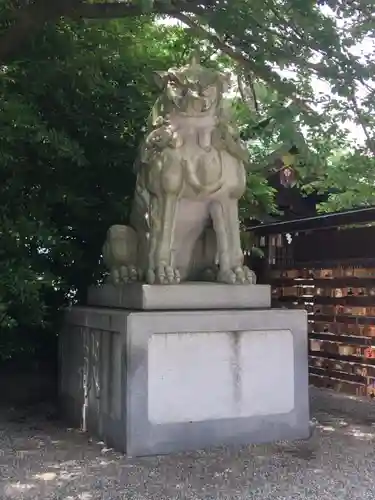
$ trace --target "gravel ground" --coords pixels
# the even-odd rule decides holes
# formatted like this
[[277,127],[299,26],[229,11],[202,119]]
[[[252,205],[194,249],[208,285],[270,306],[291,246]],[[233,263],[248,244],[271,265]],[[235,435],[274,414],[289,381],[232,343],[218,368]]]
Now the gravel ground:
[[84,434],[65,428],[60,424],[41,418],[34,414],[27,416],[0,410],[0,499],[111,500],[170,500],[177,499],[186,500],[301,499],[331,500],[362,499],[375,499],[375,420],[357,416],[332,409],[323,411],[317,404],[314,413],[317,428],[309,441],[268,445],[247,446],[239,450],[224,448],[177,455],[137,459],[130,459],[105,448],[104,444],[90,439]]

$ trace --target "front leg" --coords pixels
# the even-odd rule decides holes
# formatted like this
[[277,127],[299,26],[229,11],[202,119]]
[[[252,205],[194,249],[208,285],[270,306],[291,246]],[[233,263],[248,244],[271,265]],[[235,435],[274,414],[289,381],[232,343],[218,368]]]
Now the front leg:
[[174,236],[177,202],[177,196],[173,195],[165,194],[164,200],[158,200],[159,205],[161,209],[159,213],[161,216],[157,222],[158,230],[156,233],[151,235],[152,244],[150,250],[153,250],[152,263],[148,272],[148,282],[152,284],[154,283],[163,284],[175,284],[180,282],[180,276],[178,271],[174,265],[172,251]]
[[107,233],[107,237],[102,250],[104,263],[105,263],[110,272],[108,279],[109,282],[116,285],[140,280],[140,272],[137,267],[138,263],[137,257],[138,239],[137,233],[131,227],[119,225],[115,225],[110,227]]
[[244,265],[244,258],[241,246],[240,231],[240,223],[238,215],[238,202],[234,199],[229,199],[227,204],[228,214],[228,225],[231,243],[230,251],[231,267],[236,276],[236,283],[243,283],[255,284],[256,280],[255,272]]
[[145,277],[148,284],[155,284],[156,278],[155,272],[156,260],[157,243],[160,238],[161,230],[161,222],[162,218],[161,211],[161,204],[156,196],[151,196],[150,200],[150,204],[149,217],[150,231],[148,237],[148,257],[146,273]]
[[211,215],[216,236],[218,249],[219,271],[217,277],[217,281],[232,284],[254,284],[256,281],[255,273],[247,267],[243,265],[243,254],[241,248],[237,201],[232,199],[216,200],[211,204]]
[[241,247],[240,234],[240,228],[238,212],[238,203],[236,199],[229,199],[226,206],[228,211],[227,216],[231,245],[230,250],[231,267],[236,277],[236,282],[244,284],[246,283],[251,284],[256,284],[256,276],[254,272],[246,266],[244,266],[244,255]]
[[230,251],[230,235],[228,231],[228,224],[227,213],[228,211],[224,200],[214,200],[210,206],[210,213],[212,220],[214,230],[216,234],[219,268],[217,279],[218,281],[231,284],[236,282],[236,276],[231,268]]

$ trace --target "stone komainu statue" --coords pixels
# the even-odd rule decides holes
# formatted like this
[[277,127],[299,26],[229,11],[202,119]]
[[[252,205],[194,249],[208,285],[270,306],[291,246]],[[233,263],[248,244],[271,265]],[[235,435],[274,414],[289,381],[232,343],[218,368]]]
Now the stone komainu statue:
[[153,108],[137,165],[136,189],[129,226],[114,225],[109,229],[103,249],[104,260],[110,271],[110,281],[115,284],[140,280],[150,284],[175,284],[181,281],[210,280],[225,283],[255,283],[255,274],[243,264],[243,254],[241,249],[238,210],[238,200],[243,195],[246,185],[246,175],[244,163],[248,161],[247,154],[224,111],[223,98],[229,76],[201,66],[195,55],[188,66],[155,74],[161,93]]

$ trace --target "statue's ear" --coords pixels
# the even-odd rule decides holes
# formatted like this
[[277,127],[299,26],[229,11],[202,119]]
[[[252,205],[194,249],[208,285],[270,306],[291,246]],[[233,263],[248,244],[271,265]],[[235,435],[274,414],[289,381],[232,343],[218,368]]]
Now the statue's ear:
[[163,89],[165,86],[168,80],[168,74],[167,72],[163,72],[155,71],[154,73],[153,71],[154,80],[157,85],[160,89]]
[[227,92],[228,91],[230,86],[231,76],[229,72],[225,72],[227,73],[223,73],[220,75],[220,79],[222,84],[223,93]]

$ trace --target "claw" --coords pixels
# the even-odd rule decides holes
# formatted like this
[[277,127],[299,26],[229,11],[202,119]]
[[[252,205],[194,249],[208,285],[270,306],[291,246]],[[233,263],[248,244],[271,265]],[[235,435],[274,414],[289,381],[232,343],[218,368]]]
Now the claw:
[[243,267],[243,268],[245,275],[246,281],[251,284],[256,284],[256,276],[254,272],[246,266]]
[[138,277],[137,269],[133,266],[132,265],[129,269],[129,278],[131,282],[133,282],[137,281]]
[[171,283],[175,282],[175,276],[174,269],[172,267],[168,266],[167,268],[166,266],[166,275],[168,282],[168,283],[172,284]]
[[120,278],[122,282],[127,283],[129,279],[129,277],[128,268],[125,266],[121,266],[120,269]]
[[131,283],[135,282],[140,281],[139,273],[135,266],[127,266],[123,265],[112,269],[110,275],[110,282],[116,286],[122,284]]
[[181,279],[180,273],[178,269],[176,269],[175,272],[175,281],[177,284],[180,283]]
[[110,281],[115,285],[119,284],[120,280],[120,274],[118,270],[116,269],[112,269],[110,276]]
[[236,277],[236,282],[242,284],[244,284],[246,281],[246,277],[244,269],[242,267],[238,267],[234,270]]
[[157,282],[161,283],[159,284],[164,284],[166,281],[165,266],[162,264],[158,267],[156,275]]
[[220,271],[216,280],[223,283],[232,284],[256,284],[256,276],[254,272],[245,266],[237,266],[232,269],[224,272]]
[[165,264],[158,266],[156,273],[154,270],[150,269],[147,274],[148,278],[148,283],[151,284],[156,283],[164,285],[173,284],[178,284],[180,281],[180,274],[178,270],[170,266],[166,266]]

